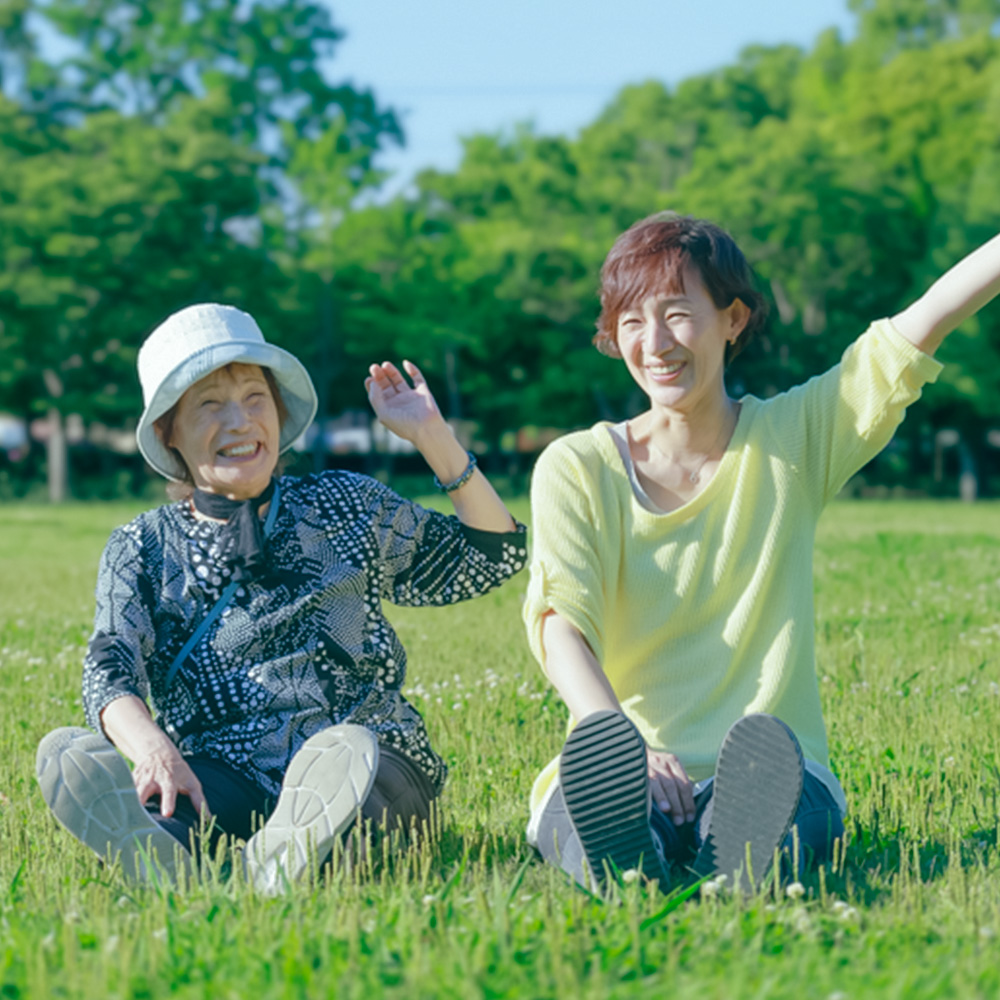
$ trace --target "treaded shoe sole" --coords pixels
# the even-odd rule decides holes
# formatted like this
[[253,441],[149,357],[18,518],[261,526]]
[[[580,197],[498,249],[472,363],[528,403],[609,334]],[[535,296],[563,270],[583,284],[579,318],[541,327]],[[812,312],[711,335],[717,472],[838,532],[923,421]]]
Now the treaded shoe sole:
[[656,853],[649,827],[650,797],[647,772],[647,756],[645,743],[635,726],[622,714],[606,710],[589,715],[577,725],[566,740],[560,758],[560,780],[568,812],[581,843],[593,878],[601,888],[610,874],[642,868],[647,877],[660,880],[661,888],[666,889],[669,882]]
[[51,732],[40,742],[36,757],[36,774],[44,799],[60,824],[101,858],[112,862],[120,857],[125,878],[149,880],[147,859],[151,859],[170,880],[176,878],[176,858],[191,858],[183,846],[153,820],[139,801],[129,768],[112,744],[91,730],[79,727],[64,727]]
[[789,727],[775,717],[764,714],[750,714],[738,720],[727,733],[718,757],[714,783],[712,813],[705,839],[691,868],[699,877],[722,873],[733,879],[733,886],[750,893],[765,880],[773,862],[775,850],[781,846],[790,828],[799,804],[803,783],[803,756],[797,739]]
[[322,862],[332,849],[335,841],[350,825],[370,791],[376,774],[379,754],[377,739],[363,726],[345,724],[324,729],[307,740],[292,759],[285,776],[275,810],[261,829],[247,843],[244,856],[248,878],[261,892],[279,892],[307,871],[311,856]]

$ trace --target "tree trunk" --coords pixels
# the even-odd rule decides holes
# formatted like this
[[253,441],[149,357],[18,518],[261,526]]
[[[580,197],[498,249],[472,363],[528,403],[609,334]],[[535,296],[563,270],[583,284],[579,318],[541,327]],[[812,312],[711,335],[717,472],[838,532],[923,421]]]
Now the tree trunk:
[[[62,503],[67,499],[68,489],[68,458],[65,426],[62,413],[56,404],[49,408],[48,414],[49,436],[46,444],[47,456],[47,474],[49,498],[51,503]],[[60,400],[64,394],[65,388],[61,378],[53,369],[45,369],[42,374],[46,389],[51,400]]]
[[67,498],[67,479],[68,459],[65,429],[62,413],[53,406],[48,412],[49,435],[46,443],[47,459],[47,473],[49,500],[53,503],[63,503]]
[[444,357],[445,365],[445,375],[448,398],[449,420],[462,420],[461,398],[457,373],[457,360],[456,353],[453,347],[449,346],[445,351]]
[[978,474],[974,455],[972,450],[965,441],[961,440],[958,446],[960,465],[959,488],[960,497],[963,502],[976,502],[978,495]]

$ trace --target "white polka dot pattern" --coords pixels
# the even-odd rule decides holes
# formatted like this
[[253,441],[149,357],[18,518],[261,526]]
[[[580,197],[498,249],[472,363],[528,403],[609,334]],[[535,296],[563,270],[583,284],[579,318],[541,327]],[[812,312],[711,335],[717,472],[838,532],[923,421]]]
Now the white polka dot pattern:
[[406,670],[406,653],[381,608],[382,599],[405,605],[442,605],[479,596],[513,576],[526,562],[525,528],[508,533],[481,532],[405,500],[374,479],[350,473],[330,472],[298,479],[282,477],[280,509],[267,548],[268,572],[241,587],[179,671],[170,691],[163,689],[166,672],[186,639],[210,610],[231,576],[218,548],[219,523],[195,519],[187,502],[156,508],[111,534],[98,575],[96,622],[84,666],[83,700],[88,722],[98,732],[100,711],[111,701],[128,693],[150,699],[160,724],[186,754],[221,758],[274,794],[291,758],[308,736],[332,724],[350,722],[367,726],[380,740],[408,755],[440,790],[447,769],[431,747],[422,718],[400,693]]

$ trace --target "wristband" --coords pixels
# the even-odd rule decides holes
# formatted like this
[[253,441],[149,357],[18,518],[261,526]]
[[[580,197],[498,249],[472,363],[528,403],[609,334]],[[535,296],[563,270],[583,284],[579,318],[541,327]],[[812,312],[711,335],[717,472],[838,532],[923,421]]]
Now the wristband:
[[474,473],[477,467],[477,461],[474,455],[470,452],[468,452],[469,463],[463,473],[456,479],[448,483],[442,483],[435,474],[433,480],[435,487],[446,494],[456,491],[467,483]]

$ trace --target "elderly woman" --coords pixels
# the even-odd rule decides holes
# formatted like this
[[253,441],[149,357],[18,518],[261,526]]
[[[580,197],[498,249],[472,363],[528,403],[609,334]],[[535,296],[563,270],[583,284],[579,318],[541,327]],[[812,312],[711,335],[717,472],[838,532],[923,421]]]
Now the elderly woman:
[[[83,702],[90,729],[61,728],[42,740],[36,768],[44,797],[60,823],[101,857],[121,856],[126,875],[149,875],[148,858],[156,857],[169,874],[195,841],[200,822],[211,821],[210,831],[248,840],[244,855],[248,875],[261,888],[275,889],[304,873],[312,853],[321,861],[357,816],[405,832],[424,822],[445,778],[445,765],[430,745],[422,718],[401,694],[407,655],[382,611],[382,599],[405,605],[442,605],[481,595],[511,577],[526,562],[525,537],[468,453],[457,443],[416,366],[404,361],[412,386],[393,364],[372,365],[366,383],[370,401],[383,424],[418,447],[458,515],[444,516],[405,500],[374,479],[338,470],[295,479],[277,474],[279,457],[309,425],[317,407],[307,371],[292,355],[266,342],[252,317],[229,306],[198,304],[169,317],[144,343],[137,361],[146,404],[137,429],[138,446],[151,466],[177,485],[178,501],[143,514],[111,535],[98,572],[96,621],[84,665]],[[115,747],[135,763],[131,774]]]
[[846,797],[830,765],[816,677],[813,636],[812,558],[816,520],[847,479],[885,447],[908,407],[942,367],[931,356],[950,331],[1000,291],[1000,236],[963,260],[905,312],[873,323],[829,372],[768,401],[727,395],[723,366],[764,319],[764,306],[742,253],[727,234],[711,223],[666,213],[639,222],[617,240],[603,267],[597,347],[624,362],[650,407],[635,418],[567,435],[551,445],[538,461],[532,482],[533,552],[525,619],[533,652],[569,708],[572,729],[561,753],[535,781],[528,835],[543,856],[584,883],[639,866],[665,883],[669,863],[736,878],[744,890],[760,884],[778,850],[786,847],[800,867],[825,858],[843,827]]

